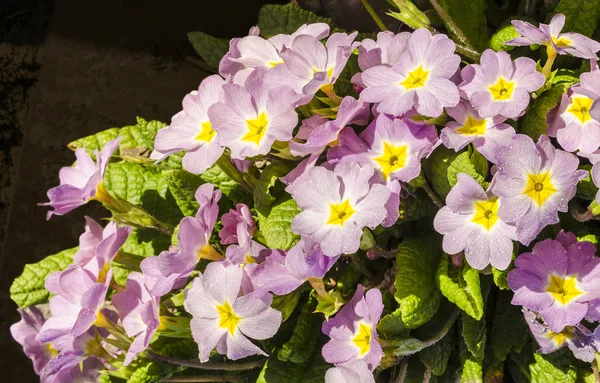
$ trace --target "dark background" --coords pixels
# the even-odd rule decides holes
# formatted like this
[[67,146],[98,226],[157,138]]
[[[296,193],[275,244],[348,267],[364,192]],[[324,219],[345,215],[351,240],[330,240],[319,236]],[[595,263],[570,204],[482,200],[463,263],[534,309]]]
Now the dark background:
[[[34,382],[39,380],[18,344],[10,336],[9,327],[19,319],[15,304],[10,300],[9,289],[13,279],[21,273],[25,264],[35,262],[50,254],[75,246],[83,229],[84,215],[100,218],[106,214],[97,204],[90,204],[62,217],[55,216],[49,223],[45,219],[46,208],[36,207],[37,202],[45,202],[47,189],[58,184],[58,169],[73,162],[74,156],[65,145],[73,140],[109,128],[135,124],[135,116],[166,121],[180,110],[183,96],[195,88],[208,74],[190,60],[195,54],[187,40],[187,32],[199,30],[223,38],[242,36],[256,23],[259,10],[263,4],[288,2],[273,0],[175,0],[108,0],[97,2],[74,0],[1,0],[0,5],[0,244],[0,369],[2,382]],[[300,0],[303,7],[333,18],[338,26],[351,30],[375,31],[376,27],[358,0]],[[393,28],[398,26],[384,14],[388,7],[385,0],[371,0],[378,13]]]

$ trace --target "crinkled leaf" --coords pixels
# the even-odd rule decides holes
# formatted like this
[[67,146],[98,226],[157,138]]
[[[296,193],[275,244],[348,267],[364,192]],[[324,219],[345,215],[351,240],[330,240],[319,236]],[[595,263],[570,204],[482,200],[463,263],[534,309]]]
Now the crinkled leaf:
[[160,254],[160,252],[167,249],[171,243],[168,236],[160,233],[155,230],[134,228],[122,247],[125,252],[145,257]]
[[423,167],[428,180],[429,180],[433,189],[441,198],[445,198],[451,189],[456,184],[458,173],[465,173],[471,176],[481,185],[485,188],[489,185],[485,180],[483,175],[478,173],[476,167],[471,161],[471,157],[468,151],[457,153],[440,145],[432,154],[428,159],[423,162]]
[[318,301],[311,296],[308,301],[304,303],[302,310],[298,319],[292,335],[289,341],[284,344],[277,354],[278,359],[285,362],[291,362],[301,364],[310,360],[313,354],[313,351],[320,334],[322,321],[319,315],[313,313]]
[[334,315],[341,309],[345,302],[340,292],[335,290],[331,290],[325,295],[318,295],[316,299],[317,299],[317,305],[314,312],[324,314],[326,320],[327,320]]
[[214,165],[199,176],[208,183],[212,183],[215,187],[221,190],[226,196],[230,196],[231,194],[235,193],[240,186],[233,180],[216,165]]
[[502,27],[495,32],[490,39],[490,46],[494,51],[498,51],[502,50],[507,52],[515,48],[514,46],[510,46],[503,44],[507,41],[511,40],[520,36],[520,35],[512,24],[509,24]]
[[259,226],[267,247],[272,248],[278,248],[284,250],[288,250],[299,240],[299,236],[292,232],[291,223],[293,219],[301,210],[293,199],[288,199],[273,206],[268,216],[259,215]]
[[198,31],[196,32],[188,32],[188,38],[197,54],[202,58],[210,68],[216,71],[219,67],[219,64],[222,58],[229,50],[229,40],[215,37],[202,32]]
[[253,188],[254,204],[257,211],[261,214],[267,216],[269,215],[270,209],[275,201],[278,194],[284,193],[285,184],[278,180],[294,168],[290,163],[278,162],[273,162],[265,167]]
[[414,354],[422,350],[426,347],[426,344],[420,340],[413,337],[408,337],[408,338],[396,340],[392,342],[394,350],[394,355],[399,356],[405,356]]
[[483,299],[481,291],[479,273],[477,270],[472,268],[465,262],[462,270],[450,267],[447,256],[443,256],[440,260],[437,271],[437,283],[443,295],[450,301],[455,304],[474,319],[479,320],[483,315]]
[[502,290],[509,290],[509,288],[507,280],[508,272],[510,271],[510,267],[505,270],[501,270],[497,269],[494,267],[492,267],[492,273],[494,284],[500,288]]
[[439,376],[443,375],[447,367],[450,356],[454,350],[455,346],[455,332],[452,328],[443,338],[432,346],[421,350],[418,355],[421,362],[431,369],[434,375]]
[[577,380],[577,365],[572,353],[567,349],[562,349],[551,354],[540,354],[534,353],[533,355],[535,363],[529,365],[529,369],[532,383],[575,383]]
[[152,361],[147,363],[143,364],[134,371],[127,381],[127,383],[157,383],[169,378],[176,373],[185,369],[186,368],[172,364]]
[[478,360],[473,355],[466,351],[464,359],[462,360],[463,366],[461,378],[461,383],[483,383],[483,370],[482,361]]
[[158,220],[174,226],[180,221],[183,215],[175,199],[169,189],[169,185],[163,174],[156,168],[152,166],[144,166],[136,163],[128,162],[112,163],[108,166],[104,181],[104,185],[106,189],[112,192],[117,196],[135,205],[140,205],[148,212]]
[[26,307],[47,302],[50,294],[44,287],[44,283],[47,276],[53,272],[65,270],[73,260],[73,256],[79,247],[68,249],[53,255],[48,256],[42,260],[36,263],[26,265],[22,274],[14,280],[10,288],[10,298],[21,308]]
[[111,128],[92,135],[81,138],[67,145],[73,150],[80,148],[85,148],[91,155],[94,150],[100,150],[109,141],[113,140],[119,136],[123,137],[118,150],[114,153],[121,156],[126,159],[131,158],[136,158],[151,163],[152,161],[147,158],[154,146],[154,139],[158,131],[167,125],[159,121],[148,121],[138,116],[136,125],[127,126],[120,128]]
[[289,294],[282,296],[273,296],[273,302],[271,306],[282,313],[282,320],[285,321],[289,318],[294,311],[298,304],[301,294],[298,288],[297,290]]
[[172,170],[162,173],[169,186],[169,189],[184,216],[192,216],[197,212],[199,205],[195,197],[195,192],[199,186],[205,183],[201,177],[182,170]]
[[591,37],[598,26],[600,19],[600,0],[561,0],[555,9],[554,13],[561,13],[565,15],[566,21],[562,32],[576,32]]
[[486,334],[486,322],[484,317],[477,321],[463,312],[462,319],[462,335],[468,350],[477,360],[482,361],[484,356],[485,345],[487,337]]
[[[487,8],[487,4],[485,0],[441,0],[440,3],[445,9],[452,20],[460,29],[473,47],[481,53],[488,45],[487,26],[485,14],[485,9]],[[445,22],[445,24],[450,34],[456,36],[452,27]]]
[[552,76],[549,80],[551,84],[560,84],[564,85],[568,87],[579,82],[579,75],[577,71],[569,69],[559,69],[553,72],[552,71]]
[[431,319],[439,307],[440,296],[433,282],[435,278],[435,265],[438,261],[440,256],[440,244],[437,237],[428,237],[424,236],[419,238],[410,238],[401,243],[398,249],[396,260],[398,270],[395,279],[395,298],[400,306],[401,319],[407,328],[416,328]]
[[501,361],[505,361],[508,354],[513,348],[519,349],[525,343],[528,338],[529,332],[522,313],[520,307],[511,305],[512,293],[507,291],[498,292],[490,336],[490,345],[494,358]]
[[404,378],[403,383],[422,383],[426,381],[426,376],[429,375],[427,367],[422,363],[420,361],[416,355],[409,357],[407,364],[406,374]]
[[547,121],[547,115],[551,109],[558,105],[562,96],[566,89],[564,85],[559,84],[543,92],[534,102],[521,121],[521,133],[528,135],[536,142],[541,134],[547,134],[547,130],[548,126]]
[[310,360],[300,364],[291,362],[283,362],[276,357],[276,353],[271,355],[264,366],[255,383],[319,383],[324,382],[325,371],[332,366],[324,361],[320,352],[313,352],[311,356]]
[[318,16],[311,12],[303,9],[294,3],[290,3],[283,5],[266,5],[261,8],[258,20],[258,25],[260,29],[260,33],[263,37],[268,38],[278,34],[291,34],[304,24],[318,23],[320,22],[329,24],[333,29],[333,23],[331,19]]
[[403,322],[401,317],[401,313],[400,309],[398,309],[392,313],[386,315],[381,318],[377,325],[377,330],[384,338],[389,339],[395,339],[402,338],[407,336],[410,330],[406,328]]

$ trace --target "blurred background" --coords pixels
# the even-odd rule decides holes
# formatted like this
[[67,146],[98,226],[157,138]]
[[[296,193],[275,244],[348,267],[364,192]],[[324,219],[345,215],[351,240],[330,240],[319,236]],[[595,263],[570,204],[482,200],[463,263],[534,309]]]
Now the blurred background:
[[[84,214],[103,219],[103,211],[98,204],[89,204],[65,216],[45,221],[46,209],[35,204],[46,201],[46,190],[58,184],[58,169],[74,162],[74,155],[65,145],[75,139],[112,127],[134,125],[136,116],[168,122],[180,109],[183,96],[198,86],[201,80],[209,74],[196,64],[199,60],[187,38],[187,31],[201,31],[217,37],[228,38],[245,35],[256,22],[261,6],[268,3],[283,4],[289,1],[266,0],[177,0],[168,2],[157,0],[107,0],[99,2],[68,0],[1,0],[0,5],[0,244],[0,369],[3,382],[34,382],[39,380],[18,344],[10,336],[9,327],[18,320],[16,305],[9,299],[9,289],[13,279],[21,273],[25,264],[35,262],[50,254],[75,246],[83,229]],[[371,33],[378,29],[364,9],[360,0],[297,0],[299,6],[335,20],[335,24],[345,29]],[[393,31],[399,24],[385,15],[388,6],[385,0],[369,0],[377,12]]]

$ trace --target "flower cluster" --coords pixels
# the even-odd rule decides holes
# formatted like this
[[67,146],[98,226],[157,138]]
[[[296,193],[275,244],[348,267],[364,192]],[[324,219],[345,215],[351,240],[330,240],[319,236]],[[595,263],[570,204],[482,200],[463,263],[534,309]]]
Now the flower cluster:
[[[127,379],[141,359],[212,369],[235,369],[235,364],[219,364],[223,355],[232,361],[250,357],[249,368],[261,366],[266,377],[273,363],[309,364],[309,358],[296,354],[299,340],[305,342],[312,363],[331,364],[323,375],[326,382],[375,382],[376,375],[400,362],[399,358],[438,342],[421,338],[430,328],[407,333],[433,318],[442,295],[476,320],[481,320],[485,298],[478,277],[493,272],[496,284],[501,277],[514,293],[511,304],[523,307],[524,317],[543,354],[568,346],[576,357],[589,363],[599,354],[600,330],[592,331],[589,324],[600,320],[600,262],[595,245],[557,227],[568,213],[583,222],[598,212],[600,199],[593,185],[600,186],[600,73],[595,64],[599,44],[577,33],[561,33],[565,18],[557,14],[549,25],[513,21],[519,36],[506,45],[544,45],[548,53],[546,65],[541,69],[534,60],[487,48],[478,61],[462,66],[456,45],[448,36],[422,28],[397,34],[385,30],[374,39],[357,40],[357,33],[330,32],[329,24],[305,24],[292,33],[263,38],[256,27],[245,38],[233,39],[217,70],[183,99],[181,111],[155,135],[151,155],[130,161],[141,170],[126,182],[151,184],[164,200],[140,204],[140,197],[118,192],[119,176],[107,177],[113,169],[132,159],[122,153],[120,136],[94,152],[78,147],[76,165],[60,169],[60,185],[48,191],[50,215],[63,215],[95,198],[114,214],[105,228],[89,217],[70,266],[47,275],[44,288],[52,294],[47,318],[34,306],[21,312],[22,320],[10,329],[44,381],[97,380],[100,373]],[[592,68],[567,85],[556,83],[551,69],[557,53],[593,60]],[[198,348],[192,360],[172,359],[161,345],[169,338],[192,338]],[[548,105],[543,98],[562,89],[539,133],[522,122]],[[435,256],[409,246],[411,236],[441,239]],[[436,314],[447,334],[457,317]],[[162,188],[146,179],[156,174],[168,183]],[[361,72],[345,74],[351,60],[358,64]],[[173,201],[176,213],[155,208]],[[341,90],[341,81],[352,81],[352,89]],[[424,287],[437,274],[438,285]],[[458,281],[449,289],[443,279]],[[450,255],[454,262],[436,263]],[[580,204],[592,200],[589,211]],[[585,182],[587,195],[577,188]],[[464,275],[475,272],[476,282]]]

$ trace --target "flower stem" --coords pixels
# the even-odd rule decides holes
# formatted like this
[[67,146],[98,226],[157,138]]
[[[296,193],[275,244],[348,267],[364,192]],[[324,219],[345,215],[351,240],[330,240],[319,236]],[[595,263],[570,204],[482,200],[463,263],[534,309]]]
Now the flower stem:
[[370,4],[368,0],[361,0],[362,4],[378,26],[382,31],[386,31],[387,29],[386,25],[385,25],[381,19],[376,13]]
[[240,363],[214,363],[208,362],[202,363],[197,361],[180,359],[161,356],[150,351],[147,354],[149,358],[154,360],[182,366],[200,369],[209,370],[238,371],[260,368],[266,363],[266,359],[262,359],[250,362]]
[[548,45],[547,48],[547,55],[548,57],[546,62],[543,68],[541,73],[548,79],[552,70],[552,67],[557,55],[557,53],[555,49],[550,45]]
[[327,84],[323,86],[322,85],[321,89],[335,104],[340,105],[342,100],[341,99],[335,92],[332,84]]
[[598,366],[600,363],[600,354],[596,354],[595,356],[595,360],[591,362],[592,368],[596,383],[600,383],[600,374],[598,370]]
[[251,193],[254,191],[252,189],[244,179],[242,175],[231,161],[229,154],[225,153],[216,161],[217,166],[228,176],[243,187],[246,190]]
[[439,3],[437,0],[430,0],[430,2],[444,23],[449,32],[457,39],[457,51],[467,57],[478,62],[481,55],[473,45],[464,33]]
[[433,191],[427,182],[426,182],[423,187],[423,188],[427,194],[434,203],[438,208],[442,208],[444,205],[442,201],[438,195]]

